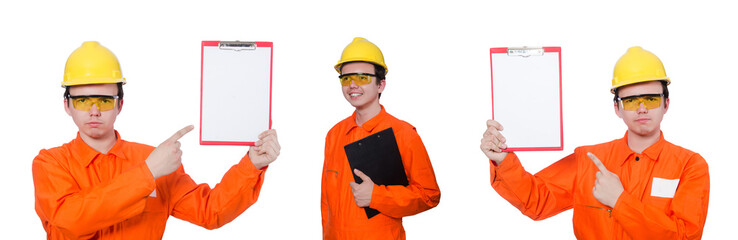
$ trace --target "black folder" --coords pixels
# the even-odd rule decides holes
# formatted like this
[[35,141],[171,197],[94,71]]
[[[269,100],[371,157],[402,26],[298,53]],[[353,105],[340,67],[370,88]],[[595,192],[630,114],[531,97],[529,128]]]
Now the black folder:
[[[369,176],[376,185],[399,185],[406,186],[409,184],[402,161],[394,133],[391,127],[344,146],[345,151],[356,183],[363,183],[362,179],[353,173],[353,169],[357,169]],[[369,219],[380,213],[376,209],[365,207],[365,213]]]

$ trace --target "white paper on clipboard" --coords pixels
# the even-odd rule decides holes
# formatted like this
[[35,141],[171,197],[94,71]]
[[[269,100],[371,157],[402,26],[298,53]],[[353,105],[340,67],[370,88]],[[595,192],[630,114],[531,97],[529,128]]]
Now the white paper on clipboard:
[[492,76],[492,96],[493,118],[505,127],[502,133],[506,137],[508,147],[507,151],[534,151],[563,150],[563,129],[561,92],[561,52],[560,47],[546,47],[533,49],[491,48],[490,53]]
[[[253,146],[258,139],[260,133],[271,128],[271,104],[272,42],[234,42],[202,41],[201,112],[200,145],[240,145]],[[235,43],[227,46],[226,43]]]

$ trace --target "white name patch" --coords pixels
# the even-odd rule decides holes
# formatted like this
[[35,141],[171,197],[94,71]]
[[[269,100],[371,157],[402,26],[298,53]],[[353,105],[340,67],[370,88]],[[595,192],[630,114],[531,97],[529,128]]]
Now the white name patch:
[[653,177],[652,183],[651,196],[669,198],[673,198],[675,194],[677,188],[679,184],[680,179],[666,179]]

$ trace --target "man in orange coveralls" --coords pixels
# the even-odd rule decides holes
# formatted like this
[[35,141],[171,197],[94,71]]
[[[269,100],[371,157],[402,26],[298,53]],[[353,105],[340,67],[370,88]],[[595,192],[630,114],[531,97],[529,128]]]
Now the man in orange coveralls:
[[[440,192],[429,157],[419,136],[413,126],[388,114],[379,102],[379,98],[385,87],[385,76],[387,70],[382,53],[378,47],[364,38],[357,37],[344,49],[340,61],[334,67],[338,71],[344,97],[356,109],[354,113],[334,126],[326,135],[325,158],[322,175],[321,204],[323,235],[324,239],[405,239],[405,232],[402,223],[402,217],[420,213],[436,206],[440,200]],[[345,145],[391,127],[393,129],[409,184],[407,187],[399,185],[375,185],[370,178],[358,170],[350,169],[344,149]],[[367,218],[363,207],[370,207],[377,210],[381,213],[371,218]],[[354,182],[352,171],[364,181],[360,184]]]
[[631,47],[616,63],[611,90],[614,95],[614,111],[625,123],[627,130],[624,137],[605,143],[577,148],[572,154],[533,175],[525,171],[515,153],[502,152],[506,147],[501,124],[493,120],[487,120],[488,129],[483,135],[480,148],[491,161],[491,184],[497,192],[527,216],[535,220],[541,220],[573,208],[573,223],[575,236],[579,239],[701,239],[707,213],[709,196],[709,176],[707,163],[700,155],[666,141],[660,129],[660,124],[669,107],[669,95],[667,87],[670,81],[665,72],[662,62],[653,54],[639,47]]
[[185,173],[181,164],[182,153],[178,139],[194,128],[187,126],[156,147],[125,141],[114,128],[115,121],[123,106],[123,95],[122,86],[125,82],[116,57],[106,48],[95,42],[86,42],[68,57],[63,84],[66,89],[64,96],[65,109],[80,130],[74,140],[59,147],[41,151],[33,161],[33,174],[35,189],[35,208],[49,239],[161,239],[169,215],[185,220],[209,229],[217,228],[233,220],[257,200],[264,177],[266,166],[276,159],[280,150],[275,130],[267,130],[260,135],[255,147],[251,147],[246,155],[224,175],[219,185],[212,189],[206,184],[197,184]]

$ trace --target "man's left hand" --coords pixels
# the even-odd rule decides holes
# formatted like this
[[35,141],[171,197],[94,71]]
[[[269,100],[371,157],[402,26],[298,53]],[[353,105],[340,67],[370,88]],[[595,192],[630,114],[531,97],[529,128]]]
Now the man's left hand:
[[369,207],[371,201],[372,191],[373,193],[374,182],[370,178],[358,169],[354,169],[354,173],[360,178],[364,181],[360,184],[353,182],[350,183],[356,204],[360,207]]
[[263,132],[258,136],[259,140],[255,142],[255,146],[251,147],[250,148],[248,153],[249,157],[256,168],[257,169],[261,169],[276,160],[280,153],[281,147],[278,142],[276,130],[275,129],[271,129]]
[[587,153],[587,156],[590,158],[600,171],[596,172],[596,178],[593,189],[593,194],[596,199],[603,204],[613,208],[617,201],[620,196],[624,190],[623,186],[617,175],[609,171],[599,159],[595,155],[591,153]]

